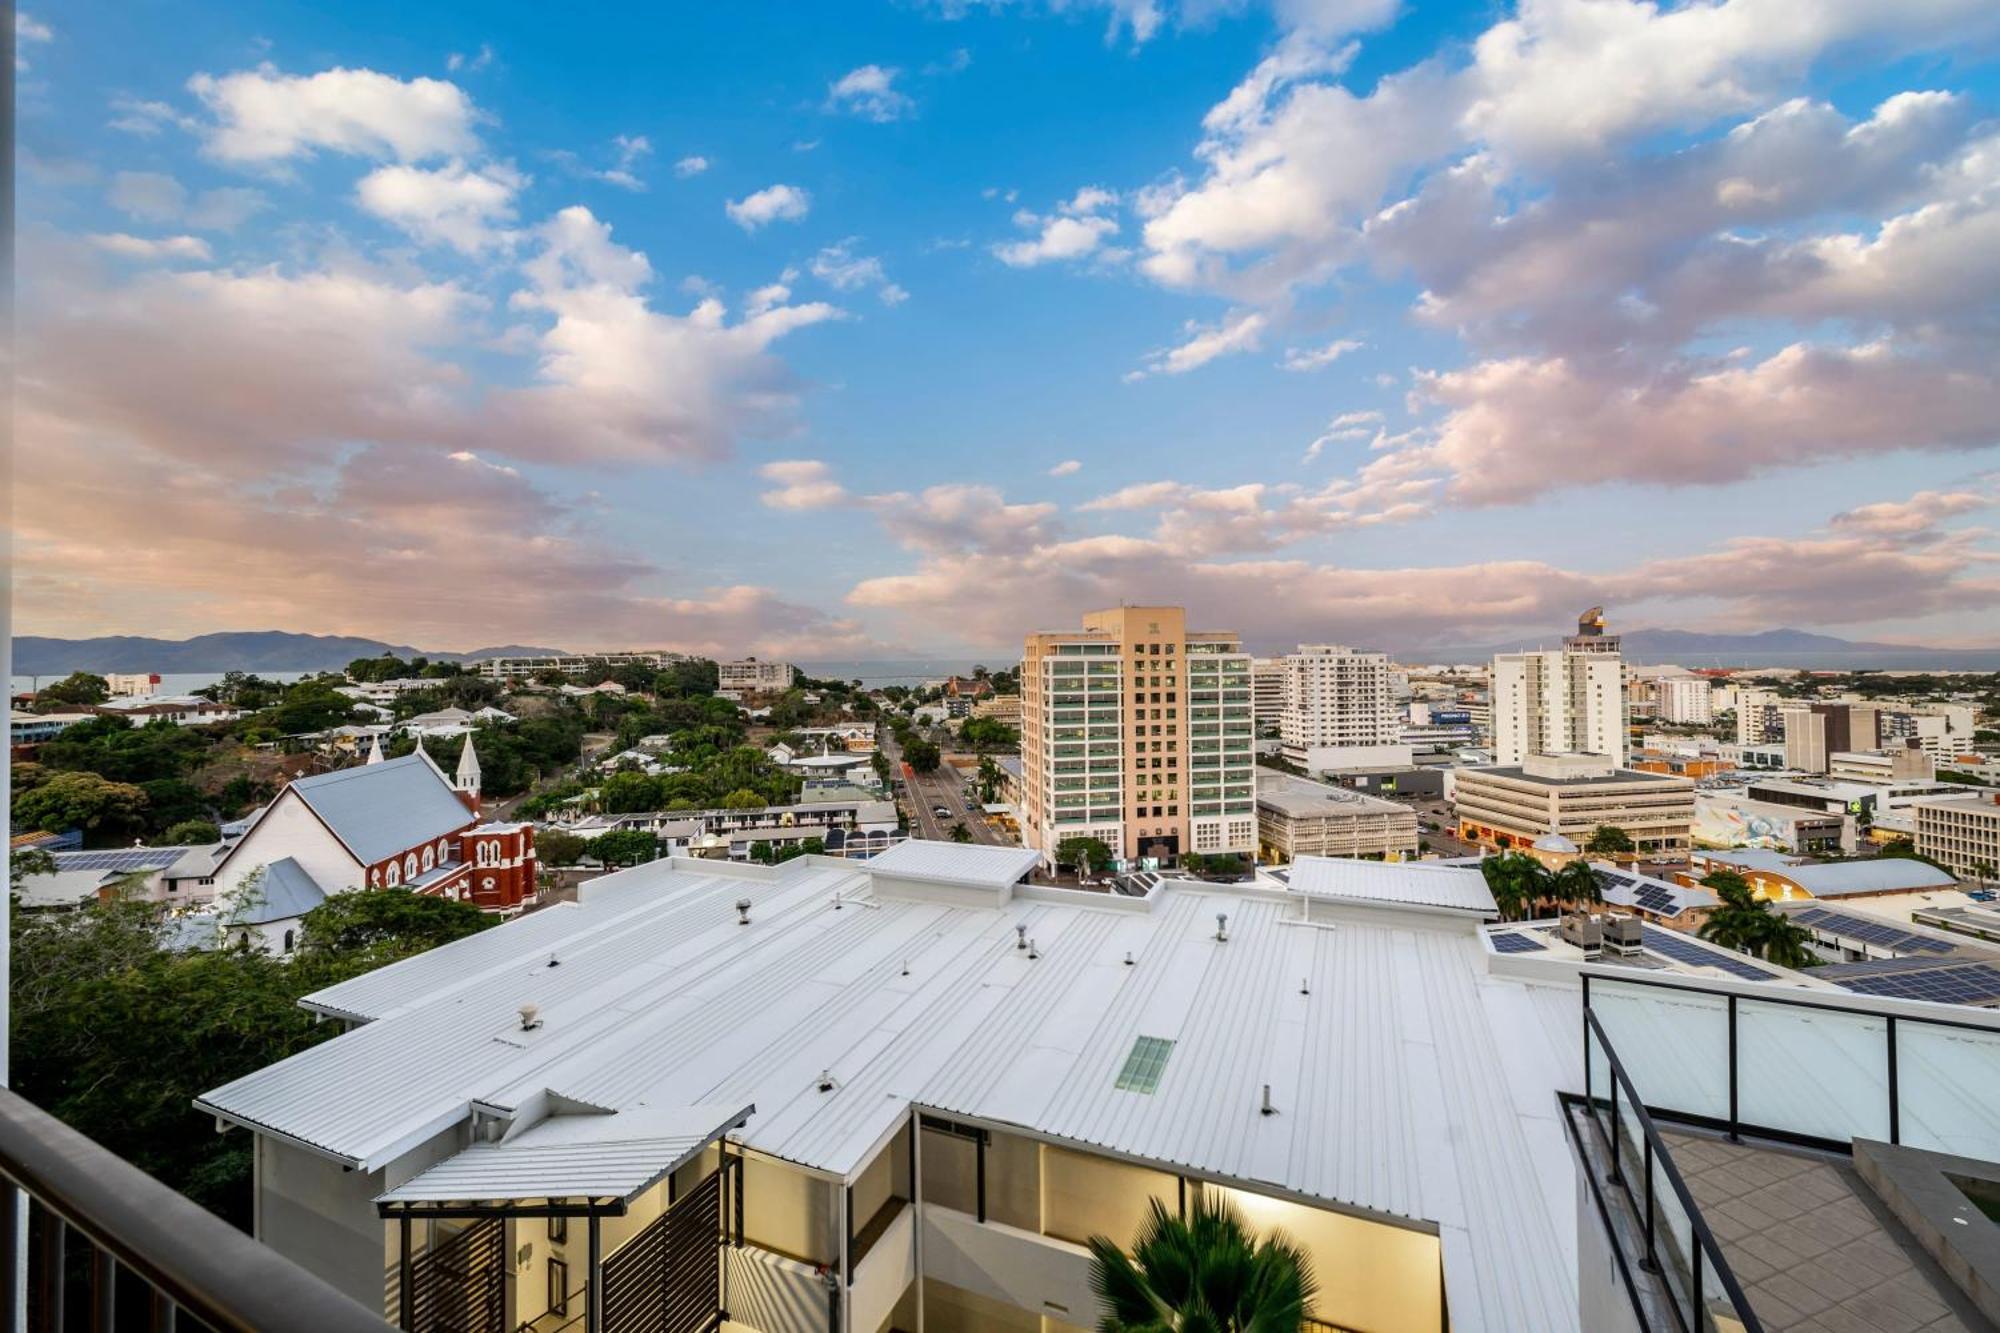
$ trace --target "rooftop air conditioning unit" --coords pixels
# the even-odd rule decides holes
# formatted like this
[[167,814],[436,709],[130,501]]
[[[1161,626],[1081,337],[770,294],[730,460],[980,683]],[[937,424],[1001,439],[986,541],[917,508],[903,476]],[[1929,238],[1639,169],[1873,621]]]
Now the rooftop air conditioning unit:
[[1642,921],[1637,916],[1617,915],[1607,915],[1603,920],[1603,946],[1618,956],[1636,956],[1641,952],[1643,943]]
[[1563,916],[1560,927],[1560,936],[1562,940],[1582,950],[1586,959],[1595,959],[1600,955],[1604,941],[1603,927],[1596,918],[1585,912],[1577,912]]

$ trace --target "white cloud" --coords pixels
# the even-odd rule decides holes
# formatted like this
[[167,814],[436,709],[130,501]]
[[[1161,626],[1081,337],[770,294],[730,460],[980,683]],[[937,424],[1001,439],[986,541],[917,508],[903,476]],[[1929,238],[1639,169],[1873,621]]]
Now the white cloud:
[[1349,352],[1359,349],[1364,345],[1357,340],[1339,339],[1315,348],[1288,348],[1281,364],[1287,371],[1309,371],[1319,369],[1331,364]]
[[464,155],[477,146],[473,128],[477,115],[470,98],[453,83],[426,77],[404,80],[368,69],[334,68],[310,75],[287,75],[268,64],[220,77],[197,73],[187,84],[215,118],[203,128],[206,152],[222,161],[247,165],[272,164],[317,150],[407,162]]
[[1830,521],[1835,529],[1848,528],[1883,537],[1910,538],[1931,534],[1944,519],[1993,508],[1995,501],[1991,496],[1979,492],[1963,491],[1943,492],[1927,490],[1916,493],[1907,500],[1878,502],[1861,506],[1835,515]]
[[169,126],[197,132],[201,124],[193,117],[184,115],[165,102],[120,96],[112,99],[111,106],[114,116],[107,124],[111,128],[142,137],[153,137]]
[[1314,461],[1329,444],[1378,437],[1382,429],[1385,416],[1378,410],[1359,410],[1341,413],[1331,420],[1323,432],[1311,442],[1301,461],[1307,463]]
[[1118,203],[1117,193],[1095,185],[1082,187],[1072,198],[1060,204],[1052,215],[1038,215],[1024,209],[1015,214],[1015,225],[1037,231],[1033,238],[993,245],[993,254],[1012,267],[1031,267],[1045,262],[1081,259],[1099,251],[1106,240],[1120,231],[1118,222],[1102,212]]
[[849,238],[819,251],[808,265],[813,275],[839,291],[849,291],[872,287],[885,304],[896,305],[907,299],[907,292],[887,278],[881,259],[856,254],[854,250],[858,238]]
[[447,245],[467,255],[478,255],[514,243],[515,197],[528,180],[508,165],[492,164],[474,169],[456,160],[434,169],[405,165],[385,165],[364,176],[357,186],[357,200],[364,209],[427,243]]
[[853,69],[828,86],[827,109],[853,114],[878,123],[891,122],[913,113],[916,105],[912,99],[894,86],[901,70],[874,64],[868,64]]
[[810,206],[810,194],[803,189],[787,184],[774,184],[740,199],[726,203],[725,210],[730,219],[747,231],[753,231],[773,221],[796,221],[806,217]]
[[696,154],[682,156],[674,165],[675,175],[684,179],[698,175],[708,170],[711,164],[706,157]]
[[614,137],[613,144],[616,151],[616,162],[614,166],[596,174],[598,179],[636,192],[645,189],[644,183],[639,179],[634,170],[639,161],[651,154],[652,148],[647,136],[621,134]]
[[1064,477],[1073,475],[1081,470],[1083,466],[1082,461],[1075,459],[1069,459],[1057,463],[1048,470],[1048,474],[1052,477]]
[[109,204],[131,217],[155,224],[181,220],[198,229],[229,231],[269,204],[260,191],[229,186],[202,192],[192,198],[176,178],[165,173],[123,171],[114,174],[106,195]]
[[795,459],[767,463],[758,469],[759,476],[773,484],[773,488],[760,493],[759,500],[764,506],[783,510],[802,511],[830,508],[846,504],[852,497],[833,477],[830,466],[821,460]]
[[1192,371],[1222,356],[1256,350],[1270,321],[1264,311],[1239,311],[1212,326],[1187,325],[1188,336],[1181,344],[1149,355],[1143,370],[1132,372],[1128,378],[1162,374],[1177,375]]
[[90,236],[92,243],[104,251],[126,258],[145,260],[182,260],[207,261],[212,256],[207,242],[195,236],[181,235],[157,238],[141,237],[125,233],[109,233]]
[[24,71],[31,68],[22,48],[36,44],[45,44],[54,41],[54,30],[47,24],[35,18],[25,11],[17,11],[15,21],[16,71]]
[[483,71],[494,63],[496,57],[492,46],[487,43],[481,43],[476,53],[469,56],[460,52],[452,52],[447,55],[446,66],[448,71],[470,73]]

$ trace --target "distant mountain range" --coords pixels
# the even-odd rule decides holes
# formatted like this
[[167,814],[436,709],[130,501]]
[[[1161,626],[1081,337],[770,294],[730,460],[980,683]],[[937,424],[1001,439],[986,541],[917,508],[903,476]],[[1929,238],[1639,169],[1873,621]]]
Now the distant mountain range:
[[339,670],[355,659],[390,654],[406,660],[419,655],[434,660],[473,661],[499,656],[556,654],[564,650],[516,645],[488,647],[462,653],[418,649],[360,637],[315,635],[272,631],[212,633],[182,640],[127,636],[73,639],[26,636],[14,638],[12,671],[18,675],[57,675],[79,670],[102,674],[112,672],[205,673],[231,670],[305,672]]
[[[1648,628],[1620,633],[1624,660],[1637,665],[1679,665],[1687,668],[1760,666],[1838,669],[1905,669],[1971,671],[2000,670],[2000,647],[1962,649],[1850,640],[1789,627],[1745,634],[1717,634],[1672,629]],[[1407,662],[1469,662],[1485,660],[1495,653],[1560,647],[1566,629],[1543,637],[1481,647],[1411,649],[1397,655]]]

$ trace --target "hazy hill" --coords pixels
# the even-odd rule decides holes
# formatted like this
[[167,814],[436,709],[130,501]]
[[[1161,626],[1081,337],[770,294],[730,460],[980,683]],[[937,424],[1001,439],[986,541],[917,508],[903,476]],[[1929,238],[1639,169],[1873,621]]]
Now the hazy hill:
[[359,637],[258,631],[214,633],[178,640],[121,635],[77,640],[24,635],[13,640],[14,674],[47,676],[71,671],[189,673],[244,671],[313,671],[341,669],[354,659],[391,653],[403,659],[422,655],[433,660],[472,661],[495,656],[549,654],[563,650],[513,645],[482,648],[465,653],[425,650]]

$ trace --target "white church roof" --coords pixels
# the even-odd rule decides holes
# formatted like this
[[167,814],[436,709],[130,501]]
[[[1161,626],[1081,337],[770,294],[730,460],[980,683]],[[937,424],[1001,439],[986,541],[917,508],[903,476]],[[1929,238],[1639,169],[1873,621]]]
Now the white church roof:
[[449,834],[471,822],[471,812],[432,763],[420,753],[296,780],[290,787],[364,866]]

